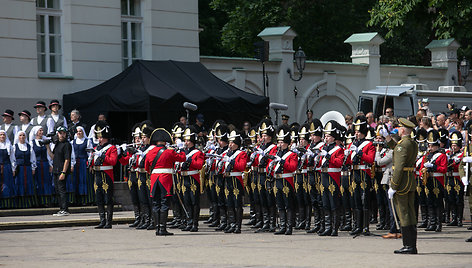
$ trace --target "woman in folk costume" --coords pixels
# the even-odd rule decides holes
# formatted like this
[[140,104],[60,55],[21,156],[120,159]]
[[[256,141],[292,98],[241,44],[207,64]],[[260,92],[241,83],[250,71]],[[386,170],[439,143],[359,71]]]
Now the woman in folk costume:
[[89,156],[89,152],[92,148],[92,144],[90,140],[85,136],[85,129],[81,126],[77,126],[73,141],[71,143],[75,157],[75,164],[72,168],[73,171],[72,176],[74,184],[75,194],[77,204],[85,205],[90,204],[94,202],[93,181],[91,176],[87,168],[87,161]]
[[15,142],[13,148],[13,152],[15,156],[15,162],[13,163],[15,182],[17,192],[18,200],[17,207],[24,208],[28,207],[32,207],[35,203],[35,188],[33,178],[36,168],[36,159],[35,154],[31,145],[27,142],[26,135],[25,131],[18,131],[15,137]]
[[36,193],[38,200],[40,206],[49,207],[52,202],[52,195],[54,191],[52,175],[51,176],[52,166],[52,160],[48,154],[46,145],[42,141],[46,139],[44,135],[44,131],[42,126],[35,126],[31,131],[29,136],[30,144],[34,152],[36,159],[36,164],[37,168],[34,176],[34,180],[36,189]]
[[16,194],[15,187],[12,164],[15,160],[12,146],[10,142],[7,137],[5,130],[0,130],[0,208],[12,208],[14,205],[14,198]]

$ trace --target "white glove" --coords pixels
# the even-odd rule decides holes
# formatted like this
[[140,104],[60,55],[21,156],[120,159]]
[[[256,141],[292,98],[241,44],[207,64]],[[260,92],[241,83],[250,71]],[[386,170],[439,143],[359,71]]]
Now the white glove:
[[229,157],[225,155],[222,159],[223,162],[228,162],[230,158]]
[[307,150],[306,155],[309,156],[314,156],[314,155],[313,151],[309,150]]
[[388,190],[388,197],[389,199],[393,199],[394,193],[395,195],[396,190],[395,190],[391,188]]
[[209,149],[212,150],[216,150],[216,146],[212,143],[211,145],[210,143]]
[[431,163],[428,162],[424,164],[424,167],[429,168],[433,167],[434,165]]
[[326,150],[322,150],[320,153],[321,156],[323,156],[327,155],[327,151]]
[[294,143],[292,144],[290,149],[293,150],[297,148],[297,144]]
[[464,176],[464,177],[461,178],[461,180],[464,185],[465,186],[469,185],[468,178]]
[[185,143],[180,140],[178,140],[176,144],[178,149],[181,150],[184,148],[185,144]]
[[383,137],[387,137],[389,135],[388,131],[384,128],[382,128],[379,132]]
[[298,149],[296,148],[290,149],[293,150],[291,151],[297,154],[299,154],[300,153]]
[[472,157],[463,157],[462,160],[463,162],[468,163],[472,163]]
[[281,157],[280,157],[276,155],[274,161],[278,162],[282,160]]
[[345,156],[349,155],[350,151],[348,150],[344,150],[344,154]]
[[264,156],[265,155],[264,150],[260,149],[262,148],[257,148],[257,153],[261,155],[262,156]]
[[125,151],[127,148],[127,144],[125,143],[123,144],[120,146],[119,146],[122,151]]
[[353,144],[352,144],[349,149],[351,151],[356,151],[357,153],[357,146],[356,146]]

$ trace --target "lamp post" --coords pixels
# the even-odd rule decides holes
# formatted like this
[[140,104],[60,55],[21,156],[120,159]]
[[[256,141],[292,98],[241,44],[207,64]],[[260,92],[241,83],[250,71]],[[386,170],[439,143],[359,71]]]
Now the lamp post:
[[460,85],[461,83],[463,87],[466,83],[466,80],[469,74],[470,68],[470,64],[468,60],[464,57],[463,56],[463,60],[460,63],[459,69],[460,71],[460,75],[462,79]]
[[294,57],[297,69],[300,75],[299,77],[295,79],[295,78],[292,77],[292,72],[290,68],[287,69],[287,73],[288,73],[291,80],[295,81],[299,81],[301,80],[303,75],[303,71],[305,68],[306,56],[303,50],[299,47],[298,51],[295,52]]

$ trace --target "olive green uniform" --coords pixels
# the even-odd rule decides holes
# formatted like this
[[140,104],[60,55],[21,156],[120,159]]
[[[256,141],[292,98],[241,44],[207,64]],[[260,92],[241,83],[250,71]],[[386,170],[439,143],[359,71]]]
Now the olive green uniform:
[[[397,144],[394,149],[393,156],[393,167],[394,165],[393,175],[391,179],[391,188],[396,191],[394,197],[394,201],[397,214],[400,221],[400,225],[403,227],[417,224],[417,217],[414,204],[415,202],[415,191],[417,186],[415,177],[414,168],[418,151],[418,147],[415,141],[409,136],[403,136],[401,140]],[[392,141],[388,144],[392,147]]]

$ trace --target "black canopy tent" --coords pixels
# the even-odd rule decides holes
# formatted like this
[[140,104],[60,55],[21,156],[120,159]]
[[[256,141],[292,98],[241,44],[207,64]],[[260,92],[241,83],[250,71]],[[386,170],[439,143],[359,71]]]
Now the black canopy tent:
[[128,137],[132,124],[149,118],[157,126],[169,128],[181,115],[185,115],[185,110],[182,105],[185,101],[198,105],[198,110],[190,113],[191,123],[195,123],[195,115],[201,112],[205,117],[205,125],[209,126],[214,120],[221,119],[234,124],[239,128],[245,119],[255,125],[264,115],[268,114],[269,98],[243,91],[223,81],[215,76],[199,62],[157,61],[150,61],[138,60],[122,72],[109,80],[90,89],[63,96],[64,110],[69,113],[72,109],[78,109],[81,113],[83,122],[95,123],[98,113],[105,113],[115,135],[120,138]]

